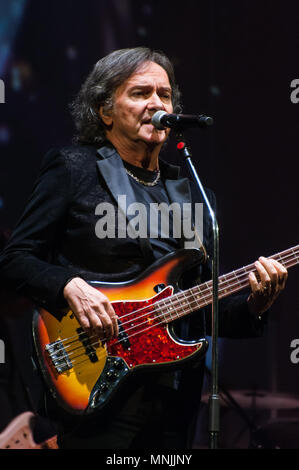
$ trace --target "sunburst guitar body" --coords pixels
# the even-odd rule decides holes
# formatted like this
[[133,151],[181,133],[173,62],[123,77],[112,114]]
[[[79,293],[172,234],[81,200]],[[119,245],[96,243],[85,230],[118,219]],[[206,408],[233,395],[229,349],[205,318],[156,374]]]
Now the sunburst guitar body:
[[[175,368],[183,367],[187,362],[200,360],[207,350],[208,343],[205,338],[189,341],[184,341],[176,336],[173,327],[175,321],[212,303],[213,297],[213,288],[211,280],[182,291],[177,286],[183,272],[194,267],[204,260],[201,250],[192,249],[178,251],[168,255],[155,263],[134,280],[114,284],[91,281],[91,285],[105,294],[112,303],[118,317],[119,331],[118,338],[102,342],[95,338],[85,334],[71,310],[62,312],[59,319],[43,309],[35,313],[33,321],[33,333],[38,360],[45,380],[54,398],[67,412],[77,415],[87,415],[103,408],[126,380],[133,374],[142,370]],[[219,277],[218,282],[218,298],[225,297],[249,286],[248,274],[253,271],[258,276],[254,263]],[[299,263],[299,245],[271,256],[288,268]]]
[[119,319],[119,334],[117,339],[103,342],[94,337],[89,337],[85,334],[71,310],[63,312],[60,319],[43,309],[35,313],[33,324],[34,341],[41,370],[53,396],[64,409],[72,414],[89,414],[102,408],[132,373],[145,368],[159,367],[167,369],[188,361],[196,356],[201,357],[206,352],[208,344],[205,338],[193,341],[184,341],[176,337],[173,328],[173,321],[181,317],[184,310],[184,300],[172,302],[174,293],[178,290],[177,282],[182,272],[198,263],[202,258],[201,252],[194,250],[181,250],[174,255],[168,255],[145,271],[141,276],[131,281],[122,283],[113,283],[89,282],[92,286],[105,294],[110,300]]

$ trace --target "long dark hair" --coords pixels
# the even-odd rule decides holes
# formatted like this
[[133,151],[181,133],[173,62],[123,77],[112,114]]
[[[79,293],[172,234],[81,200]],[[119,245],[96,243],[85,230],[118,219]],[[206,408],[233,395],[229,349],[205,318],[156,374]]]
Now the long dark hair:
[[113,95],[117,88],[145,63],[151,61],[156,63],[162,67],[167,72],[172,91],[172,101],[174,112],[176,113],[181,111],[180,98],[180,92],[176,83],[172,64],[165,54],[160,51],[154,51],[148,48],[141,47],[116,50],[98,61],[89,75],[83,84],[77,96],[70,106],[71,113],[73,117],[77,131],[74,141],[81,143],[100,144],[105,141],[105,126],[99,115],[99,110],[100,106],[104,106],[106,111],[113,107]]

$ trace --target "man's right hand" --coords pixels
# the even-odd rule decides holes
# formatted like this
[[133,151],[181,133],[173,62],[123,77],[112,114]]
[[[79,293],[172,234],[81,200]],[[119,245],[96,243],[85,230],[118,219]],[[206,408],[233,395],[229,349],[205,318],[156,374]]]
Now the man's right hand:
[[77,277],[68,282],[64,288],[63,293],[66,300],[71,310],[72,310],[81,326],[87,334],[96,336],[103,341],[118,337],[118,326],[117,317],[110,301],[104,294],[91,286],[82,279]]

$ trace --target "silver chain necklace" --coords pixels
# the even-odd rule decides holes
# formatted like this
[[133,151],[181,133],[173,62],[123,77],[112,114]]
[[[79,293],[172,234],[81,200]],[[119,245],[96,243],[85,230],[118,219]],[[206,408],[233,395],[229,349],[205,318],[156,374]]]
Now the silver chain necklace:
[[157,185],[158,182],[160,178],[160,171],[159,169],[156,177],[152,182],[148,182],[141,179],[137,177],[126,168],[125,169],[126,173],[130,176],[136,181],[139,183],[140,183],[145,186],[153,186]]

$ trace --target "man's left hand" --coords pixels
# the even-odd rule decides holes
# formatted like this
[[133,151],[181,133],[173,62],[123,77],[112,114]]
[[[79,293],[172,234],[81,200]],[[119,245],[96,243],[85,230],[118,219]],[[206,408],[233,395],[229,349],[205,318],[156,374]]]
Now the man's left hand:
[[256,276],[252,271],[249,275],[249,280],[251,288],[251,293],[247,299],[250,311],[256,315],[260,315],[264,312],[269,309],[282,290],[284,289],[288,274],[287,269],[280,263],[273,259],[269,259],[261,256],[255,263],[255,267],[260,279],[258,280]]

